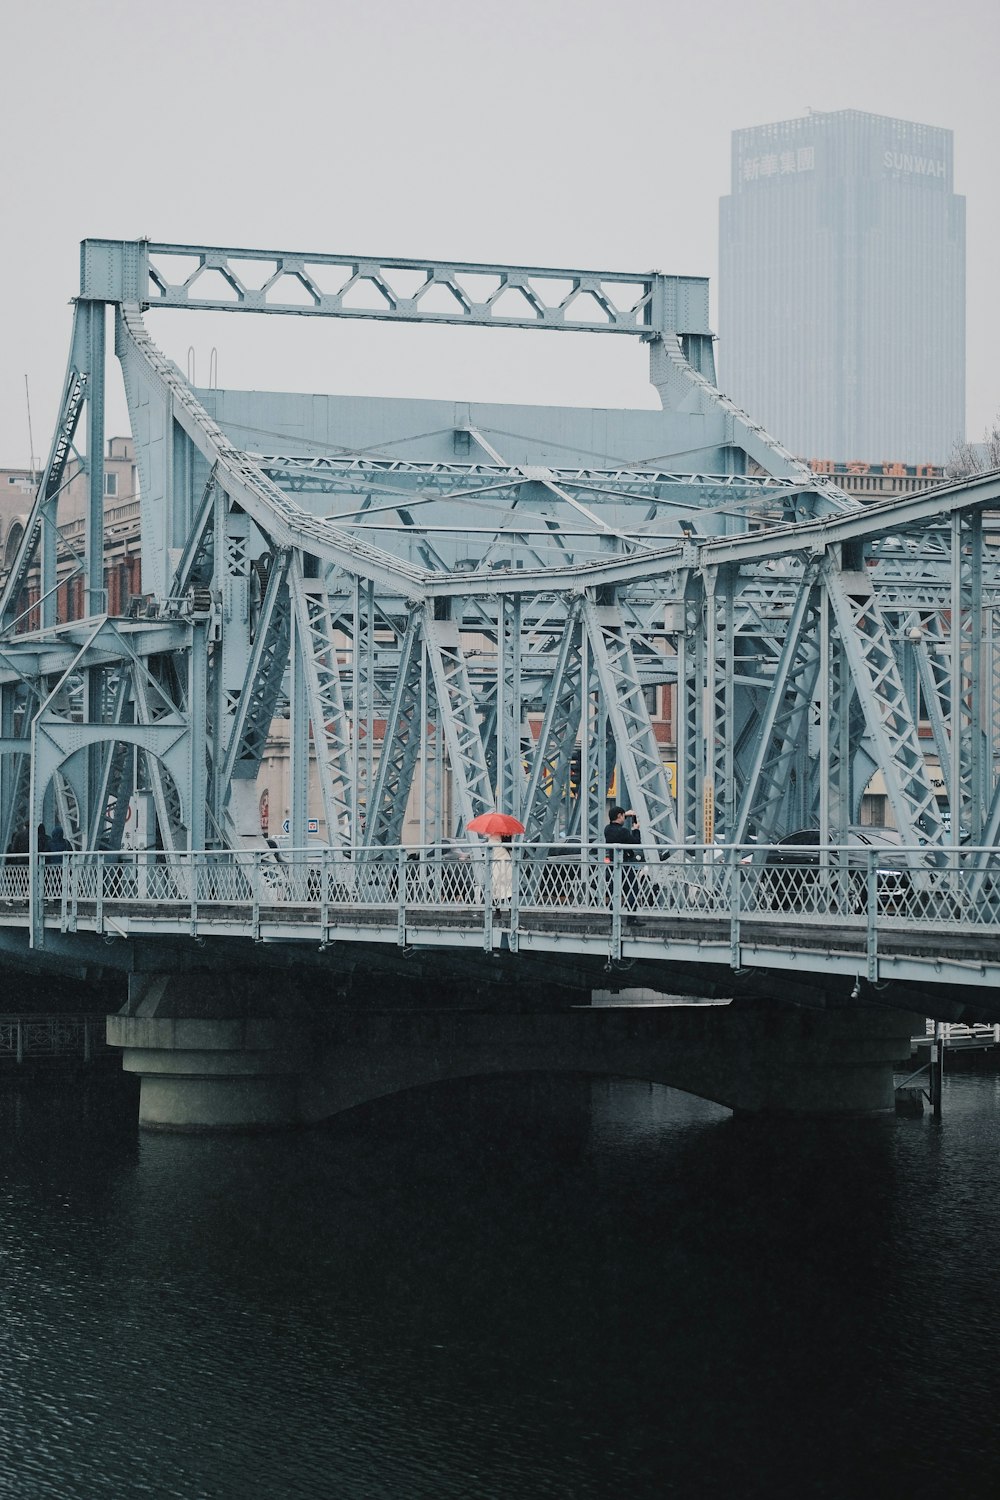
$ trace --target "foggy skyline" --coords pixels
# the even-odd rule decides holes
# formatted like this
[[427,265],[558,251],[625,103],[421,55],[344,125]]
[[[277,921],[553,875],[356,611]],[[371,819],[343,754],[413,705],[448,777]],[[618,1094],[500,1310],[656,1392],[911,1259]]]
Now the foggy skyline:
[[[82,237],[147,237],[173,242],[460,259],[709,276],[717,330],[718,201],[728,191],[731,131],[814,111],[857,109],[949,128],[955,135],[955,190],[967,198],[967,434],[975,441],[1000,407],[1000,384],[991,359],[1000,329],[992,261],[997,227],[994,156],[1000,115],[992,73],[1000,22],[988,0],[959,0],[947,10],[923,0],[870,7],[838,0],[817,17],[788,0],[767,0],[752,10],[726,0],[710,10],[625,0],[611,12],[589,0],[483,7],[431,0],[424,7],[319,5],[290,0],[280,14],[256,0],[141,10],[120,0],[96,0],[87,10],[60,0],[41,0],[29,11],[0,18],[6,69],[0,112],[4,130],[5,231],[1,252],[7,298],[0,349],[0,465],[26,465],[30,459],[24,381],[29,376],[36,461],[47,455],[65,368]],[[643,352],[632,339],[160,311],[148,319],[153,338],[184,368],[193,347],[197,379],[206,381],[212,347],[223,386],[597,405],[656,406]],[[107,431],[124,431],[125,408],[112,376]]]

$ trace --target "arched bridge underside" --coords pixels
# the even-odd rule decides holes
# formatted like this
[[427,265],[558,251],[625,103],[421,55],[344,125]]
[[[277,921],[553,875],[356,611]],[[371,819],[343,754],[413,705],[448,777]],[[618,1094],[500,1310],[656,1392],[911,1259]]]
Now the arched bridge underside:
[[[305,964],[363,951],[401,966],[439,951],[468,973],[499,963],[512,976],[558,966],[598,983],[627,964],[671,987],[735,992],[763,970],[803,989],[862,984],[998,990],[1000,878],[1000,576],[991,512],[1000,499],[998,474],[864,507],[813,474],[716,389],[706,281],[670,276],[86,240],[60,413],[34,507],[0,599],[0,804],[5,849],[19,824],[31,831],[25,869],[8,864],[0,929],[8,952],[55,964],[113,944],[161,946],[166,967],[180,967],[183,944],[238,945],[249,967],[270,947]],[[662,410],[596,410],[195,389],[153,343],[143,319],[148,308],[587,331],[643,341]],[[112,317],[140,472],[143,600],[122,617],[106,612],[103,537],[106,343]],[[462,898],[442,896],[443,845],[493,806],[517,816],[527,829],[505,908],[471,857]],[[287,725],[290,849],[305,849],[311,811],[326,829],[320,854],[277,861],[261,847],[257,779],[275,719]],[[57,618],[59,497],[78,462],[87,474],[82,619]],[[609,791],[635,809],[647,848],[642,911],[598,850]],[[850,830],[876,777],[901,840],[890,870],[851,858]],[[766,849],[805,827],[816,830],[818,858],[777,897]],[[155,852],[121,853],[134,794],[146,794],[155,818]],[[58,872],[36,859],[35,828],[61,822],[74,849]],[[669,761],[655,705],[669,706]],[[571,848],[555,882],[553,846]]]

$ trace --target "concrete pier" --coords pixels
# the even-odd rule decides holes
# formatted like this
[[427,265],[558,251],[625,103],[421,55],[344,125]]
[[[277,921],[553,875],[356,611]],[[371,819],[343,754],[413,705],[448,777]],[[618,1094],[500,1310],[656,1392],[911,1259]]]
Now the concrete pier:
[[776,1006],[583,1007],[551,1013],[336,1010],[322,1014],[293,981],[282,985],[281,1017],[274,1015],[275,996],[254,979],[207,977],[194,999],[190,982],[147,978],[130,1000],[129,1012],[108,1018],[108,1041],[123,1049],[123,1066],[140,1077],[140,1125],[178,1131],[247,1130],[309,1124],[380,1097],[454,1078],[530,1072],[558,1072],[625,1077],[669,1085],[724,1105],[740,1115],[795,1116],[891,1112],[894,1108],[893,1066],[908,1058],[914,1019],[909,1012],[859,1009],[821,1010]]

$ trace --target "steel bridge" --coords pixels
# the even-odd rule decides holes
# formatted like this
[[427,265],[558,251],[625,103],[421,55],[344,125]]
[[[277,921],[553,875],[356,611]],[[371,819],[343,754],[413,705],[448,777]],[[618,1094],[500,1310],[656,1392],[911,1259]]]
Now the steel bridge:
[[[674,276],[86,239],[68,365],[54,436],[32,513],[0,599],[0,803],[4,849],[20,824],[30,830],[28,856],[5,869],[0,939],[54,955],[84,937],[232,938],[324,949],[341,938],[386,947],[586,956],[719,967],[735,979],[750,969],[990,990],[1000,985],[1000,580],[989,512],[1000,507],[1000,474],[864,507],[809,471],[716,388],[706,280]],[[152,342],[143,315],[175,308],[613,334],[644,344],[661,411],[604,410],[196,389]],[[106,342],[111,315],[140,472],[143,605],[111,617],[103,579]],[[291,850],[306,850],[311,766],[325,835],[322,851],[279,859],[260,836],[257,781],[274,720],[288,723]],[[494,907],[488,866],[470,845],[460,898],[445,844],[493,806],[515,814],[527,827],[506,908]],[[84,619],[57,619],[59,503],[72,459],[85,466],[89,500],[76,567],[84,582]],[[633,910],[600,843],[610,789],[636,811],[646,845],[644,910]],[[865,790],[878,774],[899,836],[891,910],[879,860],[849,846]],[[816,829],[818,856],[804,883],[766,851],[800,828]],[[157,850],[121,855],[128,809],[139,792],[155,807]],[[648,703],[654,687],[672,703],[675,773],[667,766]],[[37,857],[36,828],[61,822],[74,849],[57,868]],[[931,751],[946,787],[942,803],[927,771]]]

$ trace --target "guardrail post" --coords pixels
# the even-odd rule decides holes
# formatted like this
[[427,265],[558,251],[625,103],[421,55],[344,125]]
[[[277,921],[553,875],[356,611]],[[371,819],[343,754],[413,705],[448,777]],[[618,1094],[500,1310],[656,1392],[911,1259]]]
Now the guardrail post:
[[611,915],[611,960],[620,960],[622,955],[622,857],[623,851],[619,845],[612,848],[613,861],[612,866]]
[[942,1113],[943,1071],[944,1041],[941,1021],[935,1021],[934,1036],[930,1045],[929,1077],[930,1087],[930,1099],[932,1114],[935,1118],[940,1118]]
[[511,952],[516,952],[518,947],[519,911],[519,906],[521,883],[521,849],[519,845],[511,844],[511,896],[510,915],[508,935],[508,947]]
[[730,964],[734,971],[742,968],[740,936],[740,925],[742,894],[741,867],[738,846],[732,845],[727,852],[727,876],[729,883],[729,897],[731,930],[730,935]]
[[867,976],[870,981],[877,981],[879,973],[877,943],[878,930],[877,926],[878,906],[877,872],[875,855],[876,851],[871,848],[866,851],[866,890],[867,924],[866,949],[867,955]]
[[200,875],[198,863],[198,854],[194,851],[190,851],[191,905],[190,915],[191,933],[192,938],[197,935],[198,925],[198,887]]
[[29,857],[29,924],[30,936],[29,941],[31,947],[42,947],[44,943],[44,902],[45,898],[44,883],[44,854],[37,854],[33,859]]
[[488,845],[485,855],[485,865],[483,886],[484,894],[484,935],[483,946],[485,951],[491,951],[493,943],[493,903],[492,899],[493,885],[493,859]]
[[331,862],[332,854],[330,848],[322,850],[320,866],[321,877],[320,898],[320,916],[321,942],[325,944],[329,941],[329,926],[330,922],[329,903],[331,880]]
[[397,851],[397,942],[400,947],[406,947],[406,906],[407,898],[406,879],[407,871],[406,848],[401,845]]
[[252,902],[251,925],[251,935],[255,942],[259,939],[260,931],[260,901],[261,863],[262,857],[259,851],[255,851],[252,856],[251,875],[251,892]]

